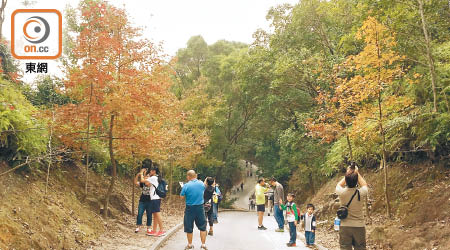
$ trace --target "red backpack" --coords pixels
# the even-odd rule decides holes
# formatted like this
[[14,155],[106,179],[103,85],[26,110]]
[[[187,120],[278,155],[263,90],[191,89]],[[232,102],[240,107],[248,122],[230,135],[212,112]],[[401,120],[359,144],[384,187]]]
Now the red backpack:
[[301,218],[301,212],[299,208],[297,207],[296,206],[297,212],[297,217],[298,215],[297,219],[298,217],[297,221],[300,222]]

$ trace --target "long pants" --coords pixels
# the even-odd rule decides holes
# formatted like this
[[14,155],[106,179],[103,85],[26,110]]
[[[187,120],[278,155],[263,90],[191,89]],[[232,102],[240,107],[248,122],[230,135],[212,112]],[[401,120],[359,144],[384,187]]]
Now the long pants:
[[278,204],[275,204],[274,207],[274,216],[278,225],[279,229],[284,229],[284,221],[283,210],[281,210]]
[[297,235],[296,227],[294,222],[288,222],[289,226],[290,239],[289,243],[296,243],[296,239]]
[[340,249],[343,250],[352,250],[352,246],[353,246],[355,250],[361,250],[366,249],[366,244],[365,227],[351,227],[341,226],[340,229],[339,233],[339,237]]
[[315,241],[315,233],[314,233],[310,231],[305,231],[305,236],[306,244],[309,245],[313,245]]
[[152,224],[152,217],[151,202],[149,201],[139,201],[138,210],[137,221],[136,225],[142,225],[142,220],[144,212],[146,212],[147,218],[147,226],[151,226]]
[[212,205],[213,211],[212,217],[214,221],[217,221],[218,213],[218,203],[214,203],[213,201]]
[[207,221],[208,222],[210,227],[213,226],[213,211],[211,208],[209,211],[205,213],[205,214]]

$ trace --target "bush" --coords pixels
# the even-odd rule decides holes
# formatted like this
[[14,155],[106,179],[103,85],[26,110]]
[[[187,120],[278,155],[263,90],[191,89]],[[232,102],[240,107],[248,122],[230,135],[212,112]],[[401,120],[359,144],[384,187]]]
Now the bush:
[[34,116],[36,110],[34,106],[29,103],[19,90],[19,88],[12,83],[4,80],[0,80],[0,159],[7,161],[11,161],[17,159],[23,159],[27,156],[34,156],[42,153],[46,151],[47,134],[47,129],[42,121]]

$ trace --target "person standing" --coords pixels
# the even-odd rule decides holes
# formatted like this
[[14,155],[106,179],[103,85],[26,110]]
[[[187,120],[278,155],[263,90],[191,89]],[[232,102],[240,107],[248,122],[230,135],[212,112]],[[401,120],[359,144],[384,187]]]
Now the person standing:
[[[274,216],[278,225],[278,228],[274,231],[279,232],[284,232],[284,219],[283,212],[280,205],[283,203],[284,195],[284,190],[282,185],[273,177],[272,177],[270,181],[270,183],[274,190]],[[281,203],[280,202],[281,199]]]
[[[159,164],[153,163],[153,165],[151,169],[150,170],[150,177],[148,180],[150,188],[150,199],[151,209],[154,220],[153,226],[153,230],[152,231],[147,233],[147,235],[160,237],[165,235],[165,232],[163,230],[163,226],[162,219],[160,211],[161,203],[161,199],[156,192],[156,188],[157,188],[159,184],[160,172],[158,165]],[[159,225],[159,231],[156,230]]]
[[[341,219],[339,234],[339,239],[340,249],[345,250],[351,250],[353,246],[355,250],[366,249],[366,239],[365,220],[363,212],[364,200],[368,193],[368,184],[359,172],[356,164],[352,163],[347,170],[344,178],[336,185],[336,193],[339,197],[341,206],[347,206],[348,212],[347,218]],[[360,188],[357,188],[357,183]]]
[[288,223],[289,225],[290,239],[288,243],[286,245],[289,247],[295,247],[296,245],[296,241],[297,233],[296,229],[298,221],[297,207],[293,200],[294,198],[294,194],[290,193],[287,196],[287,200],[286,204],[283,204],[281,199],[280,202],[282,210],[286,210],[286,214]]
[[243,192],[244,183],[243,182],[240,184],[241,190]]
[[187,177],[188,183],[182,185],[182,189],[180,194],[181,198],[185,199],[186,206],[184,216],[184,232],[186,233],[187,237],[188,244],[185,248],[185,250],[194,249],[194,246],[192,245],[193,231],[194,222],[199,230],[202,244],[200,249],[208,250],[205,244],[206,240],[206,228],[207,224],[204,210],[204,199],[203,197],[205,189],[205,184],[197,179],[197,175],[194,170],[189,170],[187,173]]
[[222,195],[220,190],[219,188],[219,184],[215,183],[214,186],[215,186],[215,190],[213,198],[213,218],[214,224],[217,224],[218,222],[218,208],[220,203],[222,199]]
[[213,197],[215,190],[214,183],[214,179],[211,177],[207,177],[206,180],[206,187],[204,193],[204,203],[205,215],[209,224],[209,230],[208,235],[213,236],[213,208],[212,210]]
[[305,235],[306,246],[313,246],[315,241],[316,220],[316,218],[314,214],[313,215],[314,211],[315,208],[313,204],[307,204],[307,211],[304,215],[300,216],[303,221],[304,225]]
[[255,189],[256,203],[258,218],[258,230],[266,230],[267,228],[263,226],[263,217],[265,210],[265,192],[267,192],[269,188],[268,187],[265,182],[264,178],[262,178],[258,180],[258,184],[256,184]]
[[[148,169],[149,167],[148,162],[144,161],[141,169],[139,173],[135,177],[134,181],[136,185],[142,188],[142,192],[139,200],[137,217],[135,233],[139,232],[142,225],[142,219],[145,211],[147,215],[147,223],[146,221],[147,228],[147,233],[151,233],[150,228],[152,224],[152,215],[150,199],[150,187],[143,183],[150,177]],[[150,165],[151,167],[151,162]]]

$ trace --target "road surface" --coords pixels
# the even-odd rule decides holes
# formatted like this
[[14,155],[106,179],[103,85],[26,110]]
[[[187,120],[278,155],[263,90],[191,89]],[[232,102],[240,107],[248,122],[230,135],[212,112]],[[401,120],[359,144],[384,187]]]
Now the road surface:
[[[214,236],[207,236],[206,244],[209,250],[274,250],[295,249],[299,250],[308,249],[298,237],[297,240],[297,247],[293,248],[287,247],[286,244],[289,240],[289,233],[287,229],[284,233],[274,232],[277,227],[274,216],[264,216],[263,224],[269,229],[265,230],[257,230],[257,217],[256,212],[225,211],[219,214],[219,223],[214,225]],[[239,192],[235,195],[238,199],[235,204],[236,206],[248,209],[248,196],[253,193],[256,180],[255,178],[246,178],[244,184],[244,192]],[[161,249],[166,250],[183,250],[187,243],[186,234],[181,229],[171,237]],[[194,228],[194,236],[193,243],[196,249],[200,249],[201,244],[198,229]]]
[[[265,230],[257,230],[257,217],[255,212],[242,212],[230,211],[220,213],[220,220],[219,224],[214,224],[214,236],[207,236],[206,244],[209,250],[262,250],[307,249],[301,241],[297,238],[297,247],[293,248],[287,247],[286,244],[289,240],[289,233],[286,229],[284,233],[274,232],[277,227],[273,216],[264,216],[264,225],[269,229]],[[166,250],[183,250],[187,244],[186,235],[182,229],[171,237],[161,249]],[[200,249],[201,244],[198,230],[194,228],[194,238],[193,243],[196,249]]]

